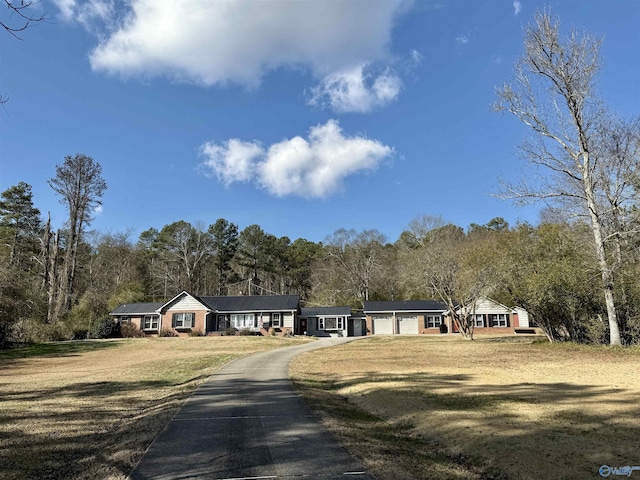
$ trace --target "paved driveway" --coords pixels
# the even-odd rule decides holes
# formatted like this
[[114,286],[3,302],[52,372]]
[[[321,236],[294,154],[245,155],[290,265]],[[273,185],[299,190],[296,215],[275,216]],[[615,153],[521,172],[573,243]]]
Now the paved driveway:
[[343,343],[350,339],[322,339],[312,343],[255,354],[237,360],[220,369],[198,388],[154,441],[130,476],[131,480],[150,479],[190,479],[194,478],[215,479],[292,479],[303,478],[368,480],[372,478],[364,472],[360,464],[353,459],[312,415],[302,400],[294,391],[288,376],[288,366],[294,356],[302,352]]

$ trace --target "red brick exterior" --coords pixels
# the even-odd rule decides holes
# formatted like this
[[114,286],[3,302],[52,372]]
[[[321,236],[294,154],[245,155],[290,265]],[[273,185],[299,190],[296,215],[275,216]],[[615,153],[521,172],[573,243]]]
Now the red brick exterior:
[[[160,330],[167,329],[173,329],[181,336],[188,336],[191,331],[199,331],[205,334],[206,322],[206,310],[170,310],[162,314]],[[173,314],[177,313],[195,313],[194,326],[193,328],[175,328],[172,326]]]
[[[483,335],[515,335],[515,329],[519,326],[517,313],[509,314],[509,327],[474,327],[474,334]],[[418,333],[421,335],[441,335],[440,328],[426,328],[426,316],[429,314],[418,314]],[[453,319],[449,316],[443,317],[443,322],[447,327],[447,333],[459,333],[453,324]],[[366,335],[372,335],[373,329],[372,315],[366,315],[365,324],[366,322]],[[384,314],[375,314],[379,316]],[[397,324],[394,328],[397,330]],[[391,311],[388,315],[391,316]]]

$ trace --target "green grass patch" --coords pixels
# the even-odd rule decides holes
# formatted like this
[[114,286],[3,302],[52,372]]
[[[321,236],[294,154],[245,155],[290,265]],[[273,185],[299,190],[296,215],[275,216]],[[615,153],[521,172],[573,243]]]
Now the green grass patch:
[[0,350],[0,361],[19,359],[25,359],[33,357],[52,356],[50,357],[61,356],[80,355],[84,353],[105,349],[118,347],[129,340],[87,340],[60,342],[37,343],[15,348],[4,350]]

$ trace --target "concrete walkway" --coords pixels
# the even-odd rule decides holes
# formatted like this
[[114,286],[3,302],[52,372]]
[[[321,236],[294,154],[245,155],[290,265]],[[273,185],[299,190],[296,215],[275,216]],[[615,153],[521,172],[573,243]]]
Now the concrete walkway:
[[255,354],[238,359],[223,367],[198,388],[154,441],[130,476],[130,480],[153,479],[294,479],[303,478],[372,480],[311,413],[292,387],[288,374],[289,363],[296,354],[342,343],[353,339],[338,339],[323,339],[307,344]]

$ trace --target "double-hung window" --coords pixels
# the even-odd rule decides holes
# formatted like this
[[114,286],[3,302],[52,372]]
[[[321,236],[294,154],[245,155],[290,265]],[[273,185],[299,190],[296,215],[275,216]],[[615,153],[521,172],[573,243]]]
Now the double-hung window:
[[143,330],[157,330],[159,325],[159,316],[157,315],[145,315],[142,320],[142,326]]
[[172,328],[193,328],[195,320],[195,313],[173,313],[172,318]]
[[440,315],[427,315],[426,318],[426,327],[429,328],[439,328],[442,322],[442,319]]
[[508,327],[508,319],[507,314],[490,314],[489,316],[489,320],[492,327]]
[[475,314],[473,317],[474,327],[485,327],[484,315],[482,314]]
[[273,327],[281,327],[281,314],[279,313],[273,313],[271,318]]

